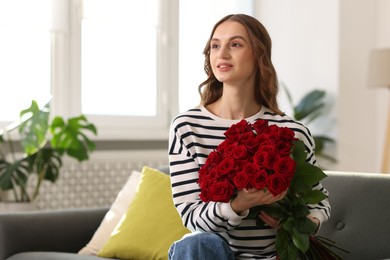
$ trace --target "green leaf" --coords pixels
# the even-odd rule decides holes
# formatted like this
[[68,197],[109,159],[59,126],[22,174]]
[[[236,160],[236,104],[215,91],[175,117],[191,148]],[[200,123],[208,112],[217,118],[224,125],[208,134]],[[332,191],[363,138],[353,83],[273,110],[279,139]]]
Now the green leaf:
[[309,235],[301,232],[296,228],[293,228],[292,239],[294,244],[300,251],[305,252],[306,252],[309,247]]
[[294,142],[294,144],[292,152],[293,158],[298,164],[305,161],[307,156],[307,153],[305,149],[305,146],[302,140],[298,140]]
[[278,256],[280,260],[285,260],[298,259],[299,253],[299,252],[298,248],[294,245],[292,241],[288,240],[285,247],[278,249]]
[[80,116],[71,118],[65,123],[62,118],[56,117],[53,121],[50,127],[51,132],[53,136],[51,143],[52,147],[57,150],[61,154],[66,153],[70,156],[79,160],[80,161],[86,160],[89,158],[88,154],[95,149],[95,144],[89,139],[85,133],[92,133],[96,135],[97,131],[95,126],[87,121],[86,116]]
[[284,228],[280,228],[277,233],[276,238],[275,246],[278,250],[278,252],[280,248],[281,249],[286,248],[289,237],[290,238],[289,234]]
[[54,183],[58,179],[60,170],[62,166],[62,162],[61,155],[55,150],[51,148],[44,148],[37,153],[25,159],[29,160],[30,165],[34,166],[33,172],[37,174],[43,174],[39,177]]
[[294,175],[294,178],[298,178],[302,181],[307,185],[311,186],[311,187],[319,182],[327,176],[320,168],[311,164],[307,162],[299,163],[296,167],[296,171]]
[[296,218],[296,227],[301,233],[306,234],[314,234],[317,228],[317,225],[312,221],[305,216],[305,217]]
[[309,211],[307,206],[306,205],[306,201],[303,201],[302,205],[298,205],[293,207],[292,212],[292,214],[296,217],[306,217],[309,213],[310,215],[310,211]]
[[294,223],[294,218],[292,217],[288,217],[287,219],[282,225],[283,228],[290,233],[294,232],[293,231]]
[[27,182],[28,178],[30,174],[29,167],[28,163],[23,159],[15,161],[16,162],[10,163],[4,160],[0,160],[0,189],[4,190],[8,190],[13,189],[15,185],[20,185],[24,186]]
[[323,99],[325,96],[325,91],[319,90],[313,90],[304,96],[299,103],[295,106],[294,111],[294,116],[297,120],[301,120],[303,119],[315,111],[321,110],[324,108],[324,104]]
[[32,154],[36,152],[46,144],[46,134],[48,130],[49,111],[47,106],[41,109],[39,107],[36,101],[33,100],[30,107],[20,112],[21,122],[19,128],[19,132],[22,136],[21,143],[23,147],[25,153]]
[[323,200],[327,198],[327,196],[325,194],[318,190],[313,190],[305,194],[303,194],[303,199],[309,204],[316,204]]
[[294,190],[296,192],[302,193],[306,193],[312,190],[312,185],[308,185],[304,182],[298,177],[294,176],[294,177],[291,182],[290,187],[290,189]]

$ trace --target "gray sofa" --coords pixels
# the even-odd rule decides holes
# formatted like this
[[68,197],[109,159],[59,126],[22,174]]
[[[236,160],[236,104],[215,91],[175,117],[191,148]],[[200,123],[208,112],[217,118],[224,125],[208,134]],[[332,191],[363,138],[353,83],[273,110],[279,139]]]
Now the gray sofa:
[[[373,174],[337,172],[328,172],[328,177],[323,181],[323,185],[329,190],[332,209],[331,219],[322,226],[320,234],[335,241],[337,245],[352,252],[347,254],[338,251],[343,259],[364,260],[369,260],[390,258],[390,175],[384,174]],[[103,259],[92,256],[82,256],[74,254],[88,242],[99,225],[108,209],[81,209],[58,211],[4,214],[0,214],[0,260],[35,260],[96,259]]]

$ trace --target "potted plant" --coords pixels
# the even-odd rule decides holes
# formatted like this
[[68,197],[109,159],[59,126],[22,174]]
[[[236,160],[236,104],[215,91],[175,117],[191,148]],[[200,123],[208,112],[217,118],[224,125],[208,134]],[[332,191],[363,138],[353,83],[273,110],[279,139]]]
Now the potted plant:
[[[65,155],[80,161],[87,160],[90,154],[95,148],[95,143],[89,138],[87,134],[97,135],[96,127],[83,115],[72,117],[65,121],[62,117],[58,116],[51,119],[50,114],[49,104],[40,109],[36,101],[32,101],[31,106],[27,109],[20,112],[20,121],[8,127],[4,130],[0,132],[0,193],[0,202],[10,201],[9,196],[5,197],[5,190],[7,195],[12,195],[11,201],[16,202],[33,202],[39,194],[42,182],[45,181],[56,182],[59,176],[62,165],[62,160]],[[13,133],[17,128],[20,138],[20,146],[16,147],[16,143],[13,139]],[[34,174],[36,178],[31,178]],[[34,179],[34,184],[30,183]],[[33,188],[27,189],[32,186]]]
[[[325,101],[326,93],[324,90],[315,89],[311,91],[304,95],[300,101],[295,105],[294,104],[292,97],[285,84],[281,84],[285,91],[293,113],[293,116],[296,120],[304,122],[307,125],[316,119],[324,114],[324,110],[327,105]],[[314,143],[315,141],[316,147],[315,154],[318,156],[328,160],[333,163],[337,163],[337,159],[329,154],[325,153],[325,149],[326,145],[331,143],[335,143],[335,140],[333,138],[323,135],[313,135]]]

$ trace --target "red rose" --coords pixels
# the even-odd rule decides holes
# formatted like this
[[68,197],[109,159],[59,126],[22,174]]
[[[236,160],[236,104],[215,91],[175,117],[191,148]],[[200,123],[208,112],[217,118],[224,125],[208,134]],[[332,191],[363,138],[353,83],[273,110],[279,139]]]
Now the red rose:
[[208,160],[211,164],[212,163],[218,164],[222,159],[222,158],[219,152],[215,151],[213,151],[209,154],[207,162]]
[[290,181],[285,178],[285,176],[278,174],[273,174],[268,176],[268,190],[275,196],[279,195],[289,187]]
[[234,149],[231,150],[231,154],[234,159],[243,159],[245,158],[247,154],[247,150],[245,146],[243,145],[239,145],[232,148]]
[[260,133],[262,134],[258,134],[256,137],[256,140],[257,138],[259,144],[264,144],[262,143],[266,142],[270,140],[270,135],[266,133]]
[[214,182],[214,181],[217,177],[218,174],[215,168],[211,168],[213,169],[203,171],[202,168],[199,172],[199,174],[198,183],[201,188],[209,186],[210,183]]
[[247,132],[246,132],[241,135],[240,140],[240,144],[244,144],[246,141],[247,140],[251,138],[254,138],[255,136],[253,132],[251,131]]
[[210,196],[212,201],[227,202],[229,202],[231,198],[234,193],[234,187],[228,180],[224,180],[222,181],[213,183],[210,188]]
[[277,141],[275,147],[278,152],[281,156],[287,156],[291,153],[292,143],[290,142],[279,140],[281,141]]
[[228,158],[224,158],[217,167],[217,171],[219,175],[225,175],[230,173],[234,168],[234,166],[235,162],[233,158],[229,157]]
[[235,166],[234,171],[237,172],[242,170],[244,166],[247,162],[247,160],[243,160],[245,159],[241,160],[236,160],[235,162]]
[[257,134],[259,134],[263,132],[268,126],[268,122],[269,121],[260,119],[258,120],[252,125]]
[[291,157],[287,156],[280,158],[275,162],[274,168],[275,172],[280,174],[289,176],[292,178],[293,175],[295,171],[296,163]]
[[248,187],[249,181],[250,180],[248,174],[245,173],[247,172],[241,171],[240,171],[236,173],[233,179],[233,182],[237,190],[241,190],[247,187]]
[[260,170],[256,172],[254,177],[251,179],[251,183],[252,187],[253,187],[259,190],[263,189],[267,187],[267,178],[268,174],[267,173],[264,169],[260,169]]
[[244,133],[244,132],[251,131],[251,130],[250,126],[246,120],[242,120],[238,123],[237,124],[233,124],[224,134],[227,138],[227,139],[236,140],[240,137],[240,135]]
[[258,151],[254,156],[254,162],[261,167],[263,167],[269,169],[273,169],[274,167],[275,162],[279,159],[279,155],[276,152],[272,151],[264,152],[266,151]]
[[279,129],[279,135],[280,139],[291,142],[294,140],[295,132],[290,129],[286,127],[283,127]]
[[210,192],[208,188],[207,187],[203,187],[205,188],[202,188],[202,190],[199,196],[200,197],[202,201],[207,202],[211,201]]
[[253,135],[252,137],[245,140],[244,144],[247,149],[250,153],[255,153],[258,148],[258,141]]
[[256,176],[257,172],[261,171],[260,170],[260,167],[255,163],[247,162],[244,166],[243,170],[251,179],[255,177],[253,176]]
[[236,124],[234,125],[234,129],[241,134],[248,131],[251,131],[251,128],[248,122],[244,119],[242,120]]
[[279,155],[275,152],[273,151],[269,151],[271,152],[266,153],[266,156],[265,167],[269,169],[273,169],[276,161],[279,159]]
[[253,161],[255,163],[261,167],[265,167],[266,162],[266,158],[267,154],[266,152],[258,151],[257,151],[254,156]]
[[274,138],[279,138],[279,134],[280,128],[276,125],[271,125],[266,129],[266,133],[267,133],[273,137]]

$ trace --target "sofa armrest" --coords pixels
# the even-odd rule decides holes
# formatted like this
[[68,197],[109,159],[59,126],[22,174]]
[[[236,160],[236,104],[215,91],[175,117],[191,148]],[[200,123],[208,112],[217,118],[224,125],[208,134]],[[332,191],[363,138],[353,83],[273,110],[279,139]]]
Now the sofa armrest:
[[47,251],[70,252],[75,253],[87,244],[100,224],[109,208],[92,208],[90,209],[80,209],[26,212],[20,213],[10,213],[0,214],[0,260],[4,259],[17,253],[29,251]]

